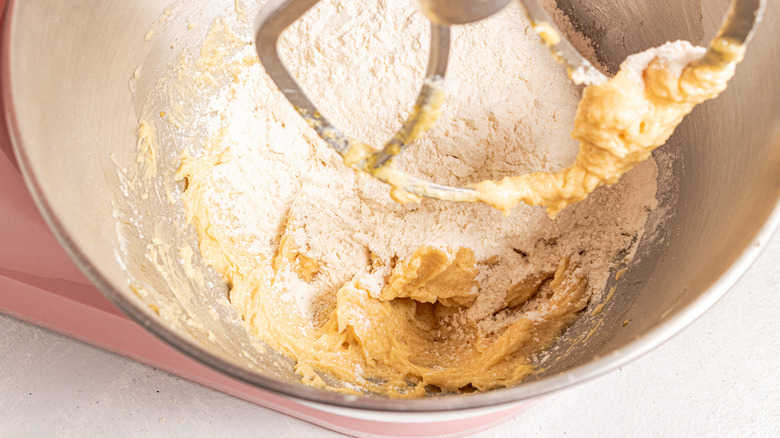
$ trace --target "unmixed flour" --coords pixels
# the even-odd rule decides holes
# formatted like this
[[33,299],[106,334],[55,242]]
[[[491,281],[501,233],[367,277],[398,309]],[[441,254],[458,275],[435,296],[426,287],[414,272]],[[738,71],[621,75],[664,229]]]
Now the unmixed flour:
[[[299,272],[279,272],[273,286],[279,298],[315,327],[332,308],[335,291],[349,282],[357,282],[374,297],[380,295],[394,267],[424,245],[444,249],[471,248],[478,271],[473,303],[464,315],[487,332],[512,324],[511,313],[503,312],[507,290],[517,281],[540,272],[554,272],[562,259],[570,258],[587,281],[589,294],[602,291],[617,256],[627,252],[629,259],[642,233],[648,214],[656,205],[656,168],[653,159],[641,164],[612,187],[599,189],[585,200],[566,209],[553,221],[539,208],[519,205],[508,217],[489,206],[424,199],[418,204],[398,204],[389,197],[387,185],[352,171],[312,131],[283,98],[258,63],[244,61],[253,57],[254,46],[248,45],[226,61],[241,66],[231,84],[210,101],[211,129],[204,153],[190,162],[207,161],[213,165],[197,175],[200,197],[184,201],[201,206],[210,220],[209,234],[224,247],[227,257],[270,262],[283,246],[295,249],[298,264],[317,263],[316,274],[304,279]],[[433,129],[406,150],[398,162],[406,171],[439,183],[459,185],[537,170],[555,171],[572,162],[578,149],[570,134],[581,90],[567,79],[565,68],[555,62],[531,30],[519,8],[513,6],[488,20],[453,29],[453,42],[446,82],[447,99],[442,117]],[[348,135],[378,146],[391,137],[410,109],[423,80],[428,51],[429,23],[406,2],[324,0],[284,33],[279,45],[284,62],[322,112]]]

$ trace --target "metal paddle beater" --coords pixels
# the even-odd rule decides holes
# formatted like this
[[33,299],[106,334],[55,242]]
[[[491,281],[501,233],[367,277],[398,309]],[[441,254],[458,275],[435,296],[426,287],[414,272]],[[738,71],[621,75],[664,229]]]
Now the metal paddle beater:
[[[511,0],[417,0],[418,7],[431,21],[430,49],[426,77],[412,112],[394,136],[379,150],[346,135],[321,114],[286,68],[279,56],[277,42],[282,32],[320,0],[269,0],[262,8],[255,23],[255,42],[259,59],[268,74],[297,111],[327,144],[342,156],[346,164],[355,169],[369,174],[391,186],[391,196],[401,202],[419,200],[421,196],[451,201],[481,202],[479,192],[469,187],[455,187],[437,184],[414,177],[396,168],[392,162],[408,145],[433,126],[440,114],[444,98],[443,86],[450,46],[450,26],[478,21],[503,9]],[[604,82],[607,78],[582,56],[561,33],[541,5],[533,0],[520,0],[519,4],[523,7],[534,29],[556,58],[568,66],[570,78],[576,83],[587,85]],[[725,39],[746,45],[762,15],[766,0],[733,0],[715,41]],[[713,62],[733,62],[718,48],[711,44],[704,59]]]

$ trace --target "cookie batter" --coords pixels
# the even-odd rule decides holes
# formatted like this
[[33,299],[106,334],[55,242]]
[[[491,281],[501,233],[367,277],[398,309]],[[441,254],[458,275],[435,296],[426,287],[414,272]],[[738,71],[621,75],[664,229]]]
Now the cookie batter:
[[[205,142],[186,149],[177,178],[187,184],[182,199],[188,218],[197,229],[203,260],[223,275],[231,288],[229,298],[248,328],[271,347],[293,358],[304,383],[345,391],[414,398],[429,392],[462,392],[514,385],[533,372],[535,359],[573,323],[594,294],[602,291],[618,253],[630,259],[642,234],[648,213],[655,207],[656,169],[652,159],[638,165],[613,186],[601,189],[552,220],[538,208],[520,205],[507,217],[487,205],[443,202],[427,198],[418,204],[400,205],[391,199],[384,184],[354,173],[315,136],[264,75],[254,55],[250,37],[219,21],[212,28],[196,61],[184,62],[172,77],[179,78],[177,93],[194,83],[207,101],[199,114],[177,113],[175,104],[165,114],[187,126],[203,125]],[[528,29],[529,24],[515,7],[467,28],[455,40],[449,83],[459,92],[447,97],[442,119],[398,160],[405,169],[445,183],[469,183],[535,170],[561,184],[542,183],[519,192],[556,212],[579,195],[571,195],[568,183],[582,172],[583,190],[593,191],[591,173],[612,184],[627,167],[599,174],[603,163],[579,158],[594,156],[586,144],[581,152],[566,134],[574,129],[578,139],[602,146],[599,127],[613,119],[637,124],[651,142],[640,141],[638,135],[610,149],[610,154],[637,162],[650,156],[645,147],[669,136],[669,125],[695,104],[686,96],[704,92],[709,85],[682,89],[673,87],[678,77],[658,58],[633,74],[627,69],[602,88],[587,90],[574,127],[570,125],[581,93]],[[279,45],[290,69],[333,121],[371,144],[390,133],[419,87],[413,80],[422,74],[409,67],[424,65],[426,25],[408,5],[323,1],[291,29]],[[519,184],[511,178],[481,191],[489,202],[508,209]],[[631,96],[628,103],[651,112],[624,120],[609,110],[624,90]],[[680,107],[648,102],[643,89],[684,103]],[[228,71],[227,83],[207,92]],[[476,52],[485,60],[478,66],[469,60]],[[347,92],[322,83],[350,85]],[[653,114],[665,115],[656,130]],[[658,77],[644,86],[642,74]],[[317,41],[300,42],[306,35],[318,35]],[[573,160],[579,171],[567,170]]]

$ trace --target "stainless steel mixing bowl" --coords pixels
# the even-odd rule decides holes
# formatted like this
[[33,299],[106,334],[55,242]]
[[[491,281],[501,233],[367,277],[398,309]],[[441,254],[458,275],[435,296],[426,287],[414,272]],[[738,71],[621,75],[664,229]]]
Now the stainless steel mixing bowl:
[[[159,190],[131,182],[136,168],[136,129],[147,99],[163,101],[154,88],[181,50],[195,51],[213,18],[233,7],[233,0],[187,2],[177,1],[29,0],[10,2],[3,44],[3,72],[7,117],[20,166],[45,217],[74,260],[112,301],[146,328],[185,353],[225,373],[275,392],[326,404],[389,411],[443,411],[501,404],[531,398],[615,369],[660,344],[695,319],[721,297],[755,257],[780,219],[777,206],[780,187],[780,5],[772,2],[743,63],[725,94],[691,113],[659,156],[659,163],[675,177],[662,182],[662,208],[669,209],[654,236],[641,244],[635,261],[616,285],[618,290],[599,315],[585,314],[553,349],[547,369],[517,387],[475,394],[404,400],[343,395],[300,385],[289,360],[271,351],[265,351],[244,332],[234,311],[225,302],[226,286],[196,258],[193,268],[204,276],[206,287],[188,277],[175,248],[196,243],[194,232],[185,223],[179,203],[169,201]],[[724,0],[679,1],[674,7],[652,0],[606,0],[598,2],[561,1],[561,6],[598,45],[601,61],[614,68],[626,55],[680,37],[703,45],[713,35],[727,6]],[[171,175],[178,165],[178,151],[168,146],[182,132],[160,132],[160,167],[155,184],[175,190]],[[171,270],[167,276],[155,268],[162,263]],[[190,20],[199,25],[188,30]]]

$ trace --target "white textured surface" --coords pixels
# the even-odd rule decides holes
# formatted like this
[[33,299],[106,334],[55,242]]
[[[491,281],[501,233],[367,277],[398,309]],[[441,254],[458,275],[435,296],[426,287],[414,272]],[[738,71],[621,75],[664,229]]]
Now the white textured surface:
[[[617,371],[548,397],[506,423],[477,435],[481,437],[568,436],[727,436],[780,437],[780,317],[780,233],[773,238],[756,263],[729,293],[699,320],[658,349]],[[335,437],[340,435],[245,402],[154,369],[5,316],[0,316],[0,437],[56,436],[65,437],[98,436],[227,436],[232,438],[264,436],[285,437],[319,436]]]

